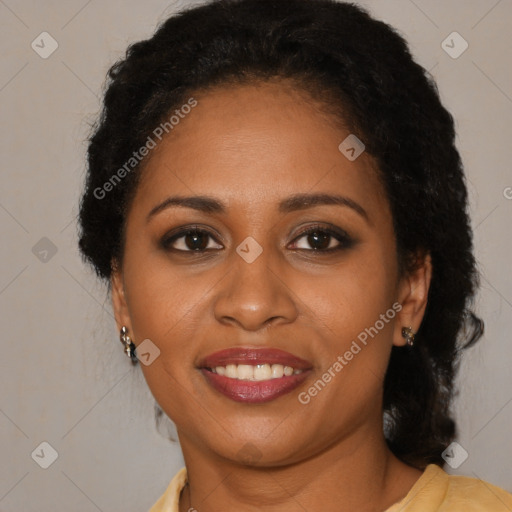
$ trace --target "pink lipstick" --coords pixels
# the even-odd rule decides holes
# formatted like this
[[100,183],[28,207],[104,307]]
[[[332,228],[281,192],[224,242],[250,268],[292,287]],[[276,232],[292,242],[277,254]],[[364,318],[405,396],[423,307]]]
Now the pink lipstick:
[[282,350],[269,348],[248,348],[238,347],[224,350],[211,354],[202,360],[199,367],[207,382],[216,390],[234,401],[249,403],[262,403],[270,401],[290,392],[301,384],[308,376],[312,369],[312,364],[305,360]]

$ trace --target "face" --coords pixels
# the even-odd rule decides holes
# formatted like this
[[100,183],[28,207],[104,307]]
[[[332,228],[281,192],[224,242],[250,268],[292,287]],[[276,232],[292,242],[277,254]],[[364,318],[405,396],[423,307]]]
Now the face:
[[[199,103],[152,153],[128,214],[123,262],[113,278],[113,299],[118,326],[126,325],[136,346],[148,339],[161,353],[141,369],[156,400],[177,427],[182,447],[191,447],[235,461],[252,457],[255,465],[277,465],[295,462],[319,452],[336,441],[358,433],[381,432],[381,402],[383,381],[392,345],[403,345],[402,326],[420,327],[430,277],[427,263],[414,274],[399,275],[392,219],[387,198],[367,152],[351,162],[338,147],[350,133],[316,107],[312,99],[280,82],[224,88],[193,96]],[[170,197],[188,198],[197,196],[208,197],[210,202],[175,203]],[[211,356],[230,348],[231,352]]]

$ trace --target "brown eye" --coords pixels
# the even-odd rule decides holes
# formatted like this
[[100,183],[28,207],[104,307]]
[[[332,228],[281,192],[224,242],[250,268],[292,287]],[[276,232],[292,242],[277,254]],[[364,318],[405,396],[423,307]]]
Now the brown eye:
[[327,253],[349,248],[353,246],[354,242],[347,233],[341,230],[335,230],[319,226],[312,226],[302,232],[294,241],[296,246],[298,240],[304,239],[304,247],[292,247],[295,249],[318,252]]
[[209,232],[205,230],[197,228],[189,229],[183,229],[170,236],[166,236],[162,241],[161,244],[164,249],[182,252],[203,252],[211,249],[222,248],[222,246],[211,245],[209,239],[213,240],[213,235]]

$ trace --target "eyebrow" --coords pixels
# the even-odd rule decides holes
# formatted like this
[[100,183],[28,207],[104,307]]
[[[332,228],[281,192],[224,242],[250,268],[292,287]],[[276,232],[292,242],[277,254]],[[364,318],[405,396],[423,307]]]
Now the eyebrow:
[[[351,208],[353,210],[366,220],[369,220],[366,210],[359,204],[353,200],[345,196],[322,193],[314,194],[295,194],[279,202],[278,211],[284,214],[307,209],[317,206],[326,205],[334,205]],[[148,215],[147,221],[160,212],[171,207],[181,207],[193,209],[204,213],[213,214],[227,214],[227,206],[215,198],[207,196],[192,196],[188,197],[178,196],[172,196],[153,208]]]

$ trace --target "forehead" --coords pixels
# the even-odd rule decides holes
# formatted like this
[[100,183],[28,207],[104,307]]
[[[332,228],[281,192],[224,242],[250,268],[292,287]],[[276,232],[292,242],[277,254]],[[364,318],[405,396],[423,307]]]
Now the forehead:
[[381,209],[385,206],[384,194],[371,157],[364,152],[352,162],[340,151],[339,146],[351,133],[342,121],[329,112],[329,105],[320,103],[306,93],[279,82],[224,87],[194,94],[197,104],[162,141],[154,151],[144,169],[138,192],[138,203],[147,203],[145,208],[169,195],[209,195],[221,198],[228,206],[250,208],[278,201],[289,194],[309,192],[341,193]]

